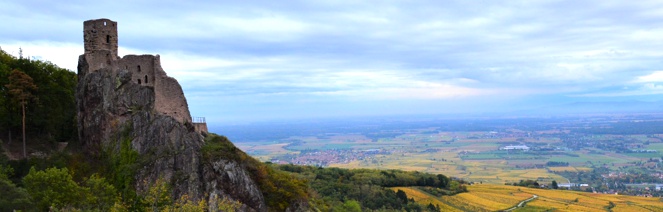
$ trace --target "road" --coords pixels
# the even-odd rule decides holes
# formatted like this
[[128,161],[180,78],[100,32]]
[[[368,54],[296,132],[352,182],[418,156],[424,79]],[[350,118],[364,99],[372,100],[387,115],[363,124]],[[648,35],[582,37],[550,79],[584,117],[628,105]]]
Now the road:
[[533,195],[531,198],[521,201],[519,204],[513,207],[503,211],[507,212],[512,211],[518,208],[523,207],[525,203],[532,201],[537,198],[539,197],[537,195]]

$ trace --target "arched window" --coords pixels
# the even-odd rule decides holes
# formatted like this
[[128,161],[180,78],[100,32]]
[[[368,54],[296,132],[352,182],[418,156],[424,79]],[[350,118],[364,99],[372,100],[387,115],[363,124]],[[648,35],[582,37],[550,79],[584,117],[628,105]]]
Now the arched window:
[[137,71],[140,72],[141,72],[141,68],[139,64],[137,67]]
[[146,74],[145,77],[144,81],[147,85],[148,81],[148,77]]

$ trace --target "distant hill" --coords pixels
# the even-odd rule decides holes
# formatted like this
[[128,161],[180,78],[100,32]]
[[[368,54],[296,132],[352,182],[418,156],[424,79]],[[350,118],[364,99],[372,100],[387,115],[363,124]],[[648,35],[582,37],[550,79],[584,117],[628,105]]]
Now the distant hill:
[[663,107],[663,102],[655,101],[656,102],[634,101],[607,101],[605,102],[577,102],[555,105],[526,110],[516,111],[509,113],[515,115],[560,115],[583,114],[617,113],[641,113],[660,112]]

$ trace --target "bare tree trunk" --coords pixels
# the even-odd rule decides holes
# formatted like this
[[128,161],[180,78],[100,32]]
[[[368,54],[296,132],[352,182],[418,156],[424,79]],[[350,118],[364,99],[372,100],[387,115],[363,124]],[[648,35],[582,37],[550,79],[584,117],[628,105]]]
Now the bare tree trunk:
[[9,130],[8,128],[9,139],[8,137],[9,141],[8,144],[11,144],[12,142],[11,128],[12,127],[8,126]]
[[27,158],[26,149],[26,142],[25,125],[25,104],[22,104],[22,123],[23,141],[23,158]]

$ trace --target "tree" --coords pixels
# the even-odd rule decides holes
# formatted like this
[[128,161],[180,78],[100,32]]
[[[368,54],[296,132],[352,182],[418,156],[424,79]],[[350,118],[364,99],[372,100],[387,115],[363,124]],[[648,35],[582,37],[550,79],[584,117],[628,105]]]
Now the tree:
[[403,191],[399,189],[398,191],[397,189],[396,195],[398,198],[399,199],[400,199],[403,204],[407,204],[408,203],[408,199],[407,194]]
[[30,194],[39,210],[46,211],[52,206],[56,208],[76,207],[82,203],[85,198],[85,193],[80,186],[74,182],[72,177],[69,173],[67,168],[60,169],[56,168],[49,168],[43,171],[36,171],[34,167],[32,167],[27,175],[22,180],[26,190]]
[[32,202],[30,201],[30,197],[28,193],[25,189],[15,186],[9,179],[5,178],[0,178],[0,211],[12,211],[16,209],[27,210],[32,210]]
[[437,210],[435,206],[431,203],[429,203],[427,207],[428,210],[431,211],[440,211],[438,210]]
[[[0,105],[5,106],[0,108],[0,117],[2,117],[2,123],[0,126],[4,125],[8,131],[9,144],[12,140],[11,133],[11,128],[13,119],[12,104],[9,103],[9,95],[6,87],[0,86]],[[4,52],[5,51],[0,50],[0,85],[4,85],[9,84],[9,76],[12,70],[9,64],[14,60],[11,56]]]
[[114,186],[107,182],[105,178],[102,177],[95,173],[85,180],[84,185],[86,189],[80,189],[85,192],[84,196],[86,197],[85,202],[86,207],[82,209],[89,210],[108,211],[112,207],[116,201],[117,197],[117,191]]
[[18,209],[25,211],[34,210],[30,197],[26,190],[15,185],[9,179],[9,175],[13,174],[13,169],[9,166],[0,165],[0,211],[12,211]]
[[347,200],[344,204],[334,207],[333,211],[356,212],[361,212],[361,206],[359,202],[355,200]]
[[32,78],[26,74],[14,68],[9,77],[9,83],[5,86],[8,90],[8,92],[12,98],[14,102],[20,104],[22,110],[22,114],[23,154],[24,159],[27,157],[26,148],[25,122],[25,108],[26,104],[30,101],[36,100],[35,96],[31,93],[38,89],[34,83]]
[[558,185],[556,181],[554,179],[551,184],[552,188],[554,189],[558,189]]

